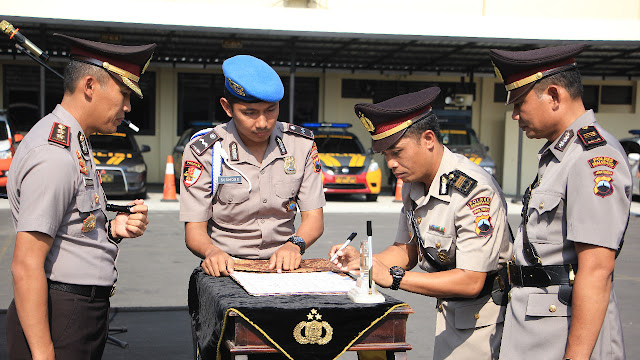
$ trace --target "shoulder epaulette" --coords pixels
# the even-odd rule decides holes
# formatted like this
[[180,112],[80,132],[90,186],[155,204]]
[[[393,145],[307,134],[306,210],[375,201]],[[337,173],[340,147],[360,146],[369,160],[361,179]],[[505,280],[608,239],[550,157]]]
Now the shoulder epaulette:
[[602,137],[594,126],[585,126],[578,130],[578,137],[586,150],[590,150],[596,147],[602,146],[607,144],[606,140]]
[[314,136],[313,131],[309,130],[309,129],[292,124],[286,124],[285,127],[287,132],[293,133],[313,140]]
[[203,135],[191,144],[191,148],[195,151],[197,155],[201,155],[217,141],[222,139],[215,131],[216,130],[211,130],[211,131]]
[[448,179],[448,184],[466,196],[470,194],[470,193],[477,185],[477,181],[469,176],[463,172],[459,170],[454,170],[446,175]]
[[50,143],[51,142],[61,145],[65,147],[69,147],[70,143],[70,127],[60,123],[54,122],[48,139]]

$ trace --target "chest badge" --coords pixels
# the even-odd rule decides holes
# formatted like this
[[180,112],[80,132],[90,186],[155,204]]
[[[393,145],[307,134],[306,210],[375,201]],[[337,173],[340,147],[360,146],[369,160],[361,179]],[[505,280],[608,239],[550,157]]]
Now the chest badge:
[[78,139],[81,151],[84,156],[88,156],[89,154],[89,150],[88,143],[86,137],[82,132],[78,132]]
[[290,200],[285,203],[285,207],[286,211],[291,212],[289,211],[293,211],[296,209],[296,205],[297,205],[294,198],[291,198]]
[[295,174],[297,170],[295,162],[295,158],[292,156],[286,156],[284,159],[284,172],[289,175],[291,175]]
[[445,230],[445,228],[441,226],[433,225],[429,225],[429,230],[434,231],[439,233],[444,234]]
[[238,144],[234,141],[229,144],[229,148],[230,158],[232,161],[239,161],[239,159]]
[[95,229],[96,225],[96,217],[92,214],[90,214],[87,218],[83,220],[83,225],[81,231],[84,232],[89,232]]

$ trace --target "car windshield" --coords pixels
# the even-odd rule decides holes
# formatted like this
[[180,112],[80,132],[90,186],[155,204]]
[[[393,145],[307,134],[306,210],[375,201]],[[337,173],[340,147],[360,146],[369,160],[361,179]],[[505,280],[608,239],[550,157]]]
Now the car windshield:
[[464,146],[473,145],[477,144],[477,140],[472,133],[465,129],[442,129],[440,130],[444,145],[455,146]]
[[357,139],[350,135],[336,135],[316,134],[315,139],[319,154],[320,153],[363,153],[362,149]]
[[130,138],[124,133],[114,133],[112,134],[92,134],[90,137],[90,142],[94,150],[119,151],[127,151],[132,152],[138,150],[134,148],[134,145]]

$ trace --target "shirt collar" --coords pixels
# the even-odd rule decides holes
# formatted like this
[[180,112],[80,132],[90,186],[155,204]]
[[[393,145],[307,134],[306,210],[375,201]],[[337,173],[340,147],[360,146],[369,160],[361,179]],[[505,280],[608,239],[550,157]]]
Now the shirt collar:
[[[592,124],[596,121],[593,110],[588,110],[583,114],[571,123],[559,137],[559,138],[552,142],[547,142],[539,152],[540,157],[548,150],[552,153],[554,157],[560,161],[563,157],[567,150],[575,140],[579,129]],[[569,142],[565,145],[561,145],[563,141]],[[565,133],[567,137],[571,136],[569,139],[565,139]]]
[[456,169],[456,165],[458,161],[453,153],[445,146],[443,146],[443,153],[439,167],[427,193],[424,192],[425,187],[423,183],[419,182],[411,184],[410,193],[410,198],[419,205],[426,204],[431,197],[433,197],[446,202],[450,201],[450,188],[446,195],[440,195],[440,180],[442,176]]

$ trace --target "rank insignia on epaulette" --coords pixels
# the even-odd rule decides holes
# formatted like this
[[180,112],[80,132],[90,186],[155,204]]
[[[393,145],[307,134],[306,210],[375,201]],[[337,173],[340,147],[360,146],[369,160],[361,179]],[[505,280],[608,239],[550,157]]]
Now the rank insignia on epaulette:
[[48,138],[49,141],[68,147],[70,144],[70,127],[56,122],[55,121],[52,127],[51,132]]
[[476,187],[477,181],[469,176],[463,172],[459,170],[454,170],[448,174],[448,184],[460,192],[465,195],[469,195],[472,190]]
[[602,137],[594,126],[586,126],[578,130],[578,137],[582,143],[585,149],[588,150],[592,149],[596,147],[602,146],[607,144],[606,140],[602,138]]
[[314,136],[313,131],[309,130],[309,129],[292,124],[288,124],[286,131],[294,133],[310,139],[314,139]]
[[280,136],[276,136],[275,140],[276,140],[277,145],[282,156],[287,154],[287,150],[283,141],[281,137]]
[[559,140],[554,147],[556,150],[563,152],[566,147],[569,143],[569,141],[573,138],[574,134],[574,133],[572,129],[567,129],[561,136]]
[[195,151],[197,155],[201,155],[210,147],[217,141],[221,139],[215,130],[211,130],[211,131],[204,135],[200,137],[194,142],[190,145]]

